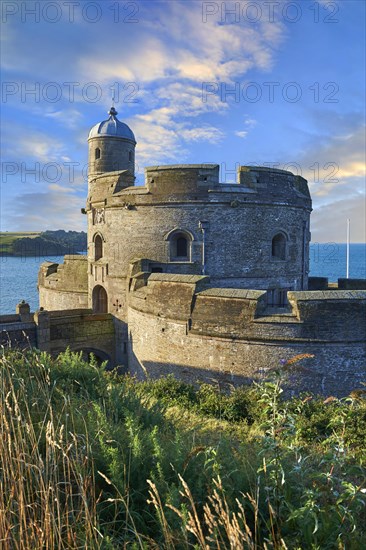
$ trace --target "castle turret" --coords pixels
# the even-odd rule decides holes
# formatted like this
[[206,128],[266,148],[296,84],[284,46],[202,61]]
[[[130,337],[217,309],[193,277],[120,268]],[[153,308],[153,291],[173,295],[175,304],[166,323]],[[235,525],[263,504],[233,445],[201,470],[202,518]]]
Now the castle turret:
[[90,130],[88,139],[89,147],[89,158],[88,165],[89,177],[104,173],[127,170],[134,176],[135,164],[135,150],[136,142],[134,134],[128,125],[118,120],[116,109],[112,106],[108,113],[110,115],[108,119],[97,124]]

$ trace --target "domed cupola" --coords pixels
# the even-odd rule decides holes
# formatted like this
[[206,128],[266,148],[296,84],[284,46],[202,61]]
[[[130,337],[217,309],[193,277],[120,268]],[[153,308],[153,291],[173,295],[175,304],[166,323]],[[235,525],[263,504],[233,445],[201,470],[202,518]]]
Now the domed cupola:
[[89,175],[122,170],[128,170],[134,175],[135,153],[136,140],[133,133],[129,126],[117,118],[117,112],[113,105],[109,111],[109,118],[93,126],[90,131],[88,136],[89,150],[89,161],[88,165],[89,171]]
[[117,112],[113,106],[112,106],[108,113],[110,115],[108,119],[97,124],[92,127],[89,133],[89,139],[94,137],[105,136],[109,136],[121,138],[132,141],[136,144],[135,136],[132,131],[127,124],[120,121],[117,117]]

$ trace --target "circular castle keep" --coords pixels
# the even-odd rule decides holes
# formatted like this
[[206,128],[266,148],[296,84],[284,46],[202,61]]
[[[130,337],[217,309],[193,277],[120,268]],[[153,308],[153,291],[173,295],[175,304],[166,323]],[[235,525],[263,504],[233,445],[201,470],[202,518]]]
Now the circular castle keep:
[[262,377],[268,369],[299,353],[314,353],[315,358],[307,361],[311,374],[301,376],[301,387],[323,392],[334,386],[340,370],[347,386],[352,387],[365,375],[360,367],[364,323],[351,322],[364,311],[365,293],[361,291],[342,293],[336,291],[308,292],[309,253],[311,200],[306,180],[287,171],[251,166],[239,166],[236,184],[220,183],[218,164],[155,166],[145,168],[145,186],[135,186],[135,136],[129,127],[117,119],[117,113],[112,106],[108,119],[94,126],[89,133],[89,181],[87,203],[84,211],[88,217],[88,257],[66,256],[63,266],[43,264],[39,277],[40,303],[46,310],[70,310],[83,308],[102,316],[108,314],[114,318],[115,344],[108,354],[112,363],[124,365],[139,376],[160,376],[170,372],[189,381],[217,379],[224,383],[243,383]]
[[[299,290],[307,288],[309,245],[309,221],[311,202],[306,180],[287,171],[256,167],[239,167],[237,184],[220,184],[219,179],[219,166],[214,164],[196,165],[154,166],[145,169],[145,187],[134,186],[134,159],[136,142],[132,131],[117,119],[115,110],[110,110],[110,119],[93,127],[89,135],[89,192],[87,201],[88,233],[90,248],[89,261],[93,267],[90,271],[90,287],[94,286],[95,270],[104,263],[108,264],[108,276],[102,281],[113,302],[114,286],[129,275],[129,266],[132,259],[142,258],[148,260],[147,271],[182,274],[208,274],[212,284],[220,287],[273,289],[273,303],[284,301],[282,290]],[[94,242],[102,251],[103,260],[93,257]]]

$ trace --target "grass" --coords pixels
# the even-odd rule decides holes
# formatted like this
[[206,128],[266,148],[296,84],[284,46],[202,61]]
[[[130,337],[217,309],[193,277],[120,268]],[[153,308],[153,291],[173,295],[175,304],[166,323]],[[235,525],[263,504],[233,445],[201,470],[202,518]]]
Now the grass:
[[18,239],[25,237],[30,238],[34,238],[39,236],[42,232],[0,232],[0,252],[12,252],[12,247],[14,242]]
[[55,359],[35,350],[24,352],[4,349],[1,357],[0,424],[0,547],[6,550],[92,548],[98,549],[141,548],[267,549],[360,549],[366,536],[366,476],[365,463],[366,413],[365,392],[363,387],[344,400],[306,395],[290,401],[282,399],[282,375],[274,373],[273,379],[253,388],[239,388],[226,395],[204,385],[197,389],[170,378],[143,383],[105,371],[96,365],[83,362],[80,355],[66,352]]

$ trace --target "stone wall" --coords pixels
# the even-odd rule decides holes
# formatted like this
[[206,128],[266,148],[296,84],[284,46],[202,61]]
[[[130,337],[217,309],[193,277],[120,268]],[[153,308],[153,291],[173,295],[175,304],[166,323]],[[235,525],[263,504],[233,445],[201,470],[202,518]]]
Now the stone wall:
[[313,354],[315,358],[309,358],[293,365],[289,371],[290,378],[289,387],[292,391],[308,390],[317,393],[345,395],[366,380],[365,361],[365,337],[366,291],[290,292],[289,297],[291,311],[280,314],[269,314],[265,307],[265,293],[260,291],[204,288],[208,281],[202,278],[194,280],[188,276],[176,276],[174,280],[166,274],[152,274],[148,280],[148,284],[131,293],[128,314],[130,340],[129,353],[129,369],[139,377],[149,376],[157,377],[172,373],[181,379],[191,382],[199,380],[216,381],[222,385],[248,383],[268,375],[268,370],[281,367],[281,362],[303,353]]
[[308,290],[326,290],[330,289],[349,290],[366,290],[366,279],[343,278],[339,278],[336,283],[329,283],[328,278],[326,277],[309,277]]
[[23,301],[16,305],[16,311],[14,315],[0,315],[0,345],[7,347],[16,347],[22,349],[37,346],[37,327],[35,315],[31,313],[29,304]]
[[16,347],[22,349],[24,349],[37,346],[37,338],[36,325],[33,321],[33,316],[31,321],[23,322],[18,315],[0,316],[0,345],[6,347]]
[[41,265],[38,277],[38,283],[40,307],[46,310],[58,310],[62,309],[66,310],[78,308],[84,308],[88,307],[88,290],[87,257],[80,255],[65,255],[63,264],[59,264],[50,262],[46,262]]
[[52,354],[56,355],[68,347],[73,351],[82,351],[86,356],[93,352],[100,361],[107,360],[110,366],[116,364],[115,321],[110,314],[93,314],[91,310],[81,309],[54,311],[39,310],[34,313],[30,313],[28,304],[20,303],[17,307],[17,314],[0,316],[0,339],[1,345],[23,349],[34,347]]
[[341,289],[350,290],[361,289],[366,290],[366,279],[351,279],[341,278],[339,279],[338,280],[338,288]]
[[[92,175],[114,171],[129,170],[133,173],[134,171],[135,157],[135,142],[118,137],[100,135],[88,139],[89,146],[88,167],[88,173]],[[100,150],[100,158],[96,159],[95,151],[98,147]]]
[[115,362],[115,332],[113,319],[110,314],[93,314],[92,310],[84,309],[66,311],[53,311],[47,312],[49,319],[50,333],[49,344],[51,353],[56,354],[64,350],[68,347],[73,351],[83,351],[88,353],[94,352],[99,358],[108,360],[113,366]]
[[[126,284],[130,263],[137,258],[146,258],[149,263],[147,270],[160,269],[164,272],[197,275],[204,272],[210,275],[212,284],[218,287],[299,290],[307,287],[309,234],[309,219],[311,204],[306,182],[289,172],[264,168],[240,167],[239,184],[219,184],[218,165],[180,165],[176,166],[156,166],[146,168],[146,187],[124,187],[117,182],[126,175],[116,173],[109,173],[90,181],[87,205],[88,219],[88,262],[89,292],[88,307],[93,307],[92,298],[94,286],[101,285],[107,291],[109,309],[122,321],[126,321]],[[190,236],[190,251],[186,259],[172,258],[172,235],[176,229],[184,231]],[[272,256],[272,238],[281,231],[287,238],[286,257],[282,259]],[[103,257],[96,257],[95,241],[102,239]],[[205,221],[205,242],[200,226]]]

